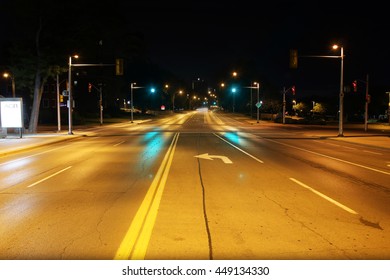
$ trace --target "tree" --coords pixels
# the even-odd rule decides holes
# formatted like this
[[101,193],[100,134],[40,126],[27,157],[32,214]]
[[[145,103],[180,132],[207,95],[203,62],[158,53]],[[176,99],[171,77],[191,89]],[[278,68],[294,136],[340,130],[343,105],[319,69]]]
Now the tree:
[[[28,132],[33,133],[37,132],[40,107],[44,87],[47,81],[58,74],[58,69],[63,69],[68,61],[68,57],[76,52],[88,54],[89,63],[108,63],[107,58],[113,63],[116,57],[122,57],[131,62],[144,55],[145,49],[142,36],[138,36],[133,32],[129,32],[125,24],[121,20],[127,18],[119,13],[125,12],[116,6],[117,1],[113,0],[109,3],[92,1],[78,1],[72,0],[64,1],[38,0],[34,1],[22,0],[9,0],[5,8],[8,12],[7,25],[9,22],[9,32],[8,41],[12,43],[9,52],[7,64],[12,71],[17,82],[17,87],[25,92],[25,103],[31,103]],[[105,42],[104,47],[97,42]]]
[[293,106],[293,110],[297,112],[298,115],[302,115],[306,109],[308,107],[302,102],[300,102],[294,105]]
[[58,67],[56,61],[60,49],[58,47],[59,41],[52,31],[56,29],[54,7],[58,4],[45,0],[38,1],[33,3],[28,1],[16,0],[10,4],[9,8],[12,20],[10,26],[12,30],[12,36],[8,39],[14,43],[9,50],[9,59],[8,64],[15,77],[18,82],[17,87],[27,92],[27,99],[32,98],[31,111],[29,121],[28,132],[33,133],[37,132],[40,105],[44,87],[47,79],[55,75],[55,71]]
[[316,102],[313,109],[313,113],[315,113],[322,114],[326,112],[326,109],[323,104]]

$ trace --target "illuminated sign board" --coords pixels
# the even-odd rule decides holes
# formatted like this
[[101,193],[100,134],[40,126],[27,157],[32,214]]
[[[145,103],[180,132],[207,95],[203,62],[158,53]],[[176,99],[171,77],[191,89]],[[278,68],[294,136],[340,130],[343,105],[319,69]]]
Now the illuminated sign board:
[[22,128],[23,126],[23,106],[22,99],[20,98],[0,98],[0,118],[1,122],[0,123],[2,128]]

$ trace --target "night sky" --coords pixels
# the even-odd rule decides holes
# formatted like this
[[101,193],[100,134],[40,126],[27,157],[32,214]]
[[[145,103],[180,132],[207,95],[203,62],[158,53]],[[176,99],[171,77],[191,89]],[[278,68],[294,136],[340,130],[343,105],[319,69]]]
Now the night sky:
[[[340,1],[245,1],[182,1],[178,3],[170,3],[166,1],[125,1],[129,11],[127,20],[132,28],[139,29],[145,34],[153,59],[177,73],[182,73],[188,77],[203,76],[210,76],[222,66],[234,68],[239,61],[251,61],[271,80],[281,83],[285,80],[291,79],[294,74],[288,68],[289,49],[298,49],[299,55],[339,55],[330,49],[333,43],[340,43],[344,46],[346,79],[363,79],[369,72],[373,80],[384,84],[387,80],[390,57],[387,44],[390,26],[384,5],[371,1],[361,4],[348,2],[344,4]],[[317,82],[323,82],[320,76],[330,72],[337,72],[340,63],[331,59],[313,59],[301,58],[297,72]],[[339,73],[329,75],[339,77]]]
[[[259,78],[280,87],[296,84],[302,89],[309,90],[331,85],[337,87],[340,74],[340,61],[335,59],[299,58],[298,69],[289,69],[289,49],[297,49],[299,55],[339,55],[331,49],[331,44],[340,43],[344,46],[345,58],[345,82],[348,83],[355,79],[363,79],[370,73],[371,84],[390,88],[388,80],[390,60],[388,41],[390,26],[384,1],[371,1],[362,3],[335,1],[195,1],[126,1],[114,0],[100,2],[88,1],[101,11],[95,16],[103,21],[110,21],[120,18],[128,30],[142,34],[151,60],[188,81],[198,77],[208,80],[220,79],[224,71],[228,75],[234,70],[245,72],[242,65],[250,65],[260,77]],[[8,26],[13,17],[6,10],[0,9],[2,41],[11,34]],[[61,20],[66,21],[68,14],[78,8],[70,1],[67,9],[63,11]],[[86,8],[85,14],[91,12]]]

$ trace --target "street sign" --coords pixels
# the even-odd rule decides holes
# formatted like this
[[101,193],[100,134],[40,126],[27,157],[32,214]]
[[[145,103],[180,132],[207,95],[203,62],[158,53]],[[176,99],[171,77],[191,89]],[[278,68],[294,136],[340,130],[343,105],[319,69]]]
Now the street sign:
[[262,106],[262,102],[261,101],[256,103],[256,107],[259,108]]

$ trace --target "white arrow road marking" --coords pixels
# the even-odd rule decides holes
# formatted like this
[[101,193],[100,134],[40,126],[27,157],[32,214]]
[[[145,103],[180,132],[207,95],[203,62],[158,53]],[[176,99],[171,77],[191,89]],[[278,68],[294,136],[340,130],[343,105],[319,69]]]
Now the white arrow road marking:
[[225,156],[215,155],[210,155],[207,153],[203,153],[205,154],[202,154],[194,156],[195,157],[209,160],[213,160],[213,158],[217,158],[222,160],[225,164],[231,164],[233,163],[229,158]]

